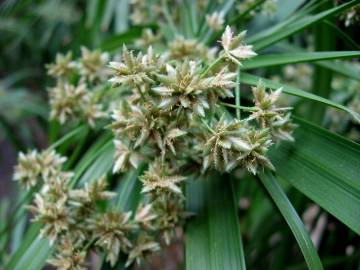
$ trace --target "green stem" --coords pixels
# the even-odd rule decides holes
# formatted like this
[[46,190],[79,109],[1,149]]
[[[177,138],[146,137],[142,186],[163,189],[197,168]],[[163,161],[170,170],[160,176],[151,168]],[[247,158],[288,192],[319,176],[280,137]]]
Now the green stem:
[[240,100],[240,67],[239,65],[237,72],[237,76],[235,92],[235,102],[237,107],[236,110],[236,116],[240,121],[241,117]]
[[259,110],[256,108],[258,107],[249,107],[238,105],[231,104],[223,102],[220,102],[220,104],[225,106],[228,107],[234,108],[238,110],[251,111],[251,112]]
[[215,131],[208,125],[204,119],[201,119],[202,122],[207,129],[213,134],[215,134]]
[[211,63],[201,75],[200,78],[203,78],[211,69],[215,67],[223,60],[223,56],[219,56],[218,58]]

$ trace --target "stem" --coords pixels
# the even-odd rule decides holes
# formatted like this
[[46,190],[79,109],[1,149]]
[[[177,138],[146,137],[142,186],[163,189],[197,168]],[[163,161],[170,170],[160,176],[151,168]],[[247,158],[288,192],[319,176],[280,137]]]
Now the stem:
[[236,110],[236,116],[240,121],[241,117],[240,102],[240,67],[239,65],[237,72],[237,78],[235,92],[235,102],[237,107]]
[[228,107],[234,108],[240,110],[249,111],[254,112],[252,111],[256,111],[258,110],[257,107],[253,106],[255,107],[249,107],[238,105],[231,104],[223,102],[220,102],[220,104],[225,106]]
[[223,56],[220,56],[209,65],[205,71],[201,74],[200,78],[203,78],[210,70],[216,66],[223,60]]
[[204,119],[201,119],[202,122],[209,131],[213,134],[215,134],[215,131],[208,125]]

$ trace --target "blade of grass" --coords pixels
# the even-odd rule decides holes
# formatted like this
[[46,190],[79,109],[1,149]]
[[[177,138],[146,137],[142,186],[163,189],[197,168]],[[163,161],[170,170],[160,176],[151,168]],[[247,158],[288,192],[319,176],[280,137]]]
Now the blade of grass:
[[321,52],[303,52],[287,53],[267,55],[261,55],[254,58],[248,60],[243,63],[242,70],[258,68],[281,65],[289,64],[293,64],[307,62],[313,62],[322,60],[341,59],[356,58],[360,57],[360,51],[343,51],[339,52],[335,51],[323,51]]
[[[314,94],[325,98],[329,98],[331,90],[331,84],[333,75],[332,71],[327,69],[320,66],[316,66],[314,72],[313,76],[312,91]],[[314,33],[313,31],[315,42],[315,50],[320,51],[332,50],[335,49],[335,36],[333,35],[333,31],[330,26],[322,23],[314,26]],[[320,105],[310,104],[311,105],[308,111],[308,119],[316,123],[322,123],[326,108]],[[330,7],[334,4],[330,2],[325,5],[321,8]]]
[[55,149],[62,145],[74,137],[79,134],[87,131],[87,129],[86,125],[82,125],[77,128],[69,132],[61,138],[55,142],[51,145],[50,144],[49,149]]
[[360,115],[347,107],[322,97],[313,94],[291,86],[276,82],[257,76],[246,73],[243,72],[240,81],[243,83],[251,85],[256,85],[260,79],[263,81],[266,87],[273,88],[282,88],[284,93],[302,98],[318,102],[349,113],[357,122],[360,122]]
[[[321,62],[316,62],[313,64],[321,66],[345,76],[356,80],[360,80],[360,71],[358,67],[352,63],[340,61],[332,62],[334,61],[319,61]],[[283,43],[276,46],[278,47],[285,51],[290,52],[304,52],[304,50],[300,48],[289,44]]]
[[186,227],[185,243],[186,247],[186,270],[210,269],[214,270],[219,269],[246,269],[239,224],[233,192],[230,180],[218,174],[216,174],[211,177],[189,182],[186,187],[188,211],[197,215],[189,220]]
[[87,182],[90,182],[98,179],[111,169],[113,164],[115,150],[112,142],[109,142],[111,143],[104,145],[107,146],[101,149],[100,150],[101,154],[99,154],[91,165],[87,169],[80,179],[76,178],[71,182],[76,182],[81,186]]
[[295,187],[305,195],[325,209],[358,234],[360,234],[360,225],[359,221],[360,211],[360,184],[359,180],[360,170],[360,145],[346,139],[299,118],[294,118],[296,122],[299,126],[294,133],[295,143],[282,143],[279,147],[273,148],[270,152],[270,157],[276,169],[276,176],[281,178]]
[[309,235],[296,211],[287,197],[285,193],[273,175],[270,172],[266,171],[260,174],[259,178],[264,186],[268,192],[289,226],[295,237],[297,241],[302,252],[309,269],[313,269],[318,270],[323,269],[323,267],[320,259]]
[[279,27],[275,25],[276,31],[265,30],[266,36],[261,33],[255,37],[251,37],[246,41],[250,44],[253,44],[255,50],[260,50],[264,48],[268,47],[275,43],[292,35],[320,21],[340,13],[360,3],[360,0],[352,0],[336,7],[327,10],[317,14],[309,16],[305,16],[289,24],[284,23],[284,27],[277,29]]

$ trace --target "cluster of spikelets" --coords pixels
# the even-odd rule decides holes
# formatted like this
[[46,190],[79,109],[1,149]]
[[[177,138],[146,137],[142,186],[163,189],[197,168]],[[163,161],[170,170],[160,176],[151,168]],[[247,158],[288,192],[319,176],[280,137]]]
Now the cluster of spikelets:
[[48,70],[48,74],[56,79],[56,86],[48,88],[51,108],[50,118],[59,120],[63,124],[71,120],[86,120],[90,126],[95,126],[95,120],[108,116],[103,109],[102,92],[104,91],[103,87],[103,83],[108,77],[108,73],[106,68],[109,58],[108,53],[102,53],[98,50],[94,51],[90,51],[86,48],[82,46],[81,51],[82,55],[77,61],[73,60],[70,52],[65,55],[58,54],[56,58],[56,62],[47,66]]
[[[201,63],[205,60],[189,60],[187,54],[180,60],[171,58],[171,54],[160,56],[155,55],[150,47],[145,55],[141,53],[136,55],[124,48],[121,62],[111,62],[110,66],[113,70],[113,77],[109,80],[122,89],[130,90],[127,96],[113,112],[111,127],[115,136],[116,151],[114,172],[125,171],[132,167],[136,168],[142,161],[160,163],[156,167],[160,175],[170,170],[174,173],[182,171],[191,163],[202,165],[204,171],[211,167],[223,171],[229,171],[239,165],[243,165],[255,175],[258,165],[274,169],[265,154],[270,146],[276,140],[292,140],[291,133],[294,126],[290,121],[289,108],[279,108],[276,104],[282,89],[268,93],[261,82],[253,88],[254,106],[250,115],[242,120],[227,117],[219,106],[219,99],[232,98],[236,82],[236,73],[231,71],[235,65],[241,65],[240,61],[255,56],[251,46],[243,43],[245,31],[235,37],[228,26],[221,39],[222,50],[216,54],[217,58],[206,66]],[[174,181],[161,181],[162,188],[167,183],[173,187]],[[148,189],[148,182],[144,182],[144,190]],[[183,177],[176,177],[178,183]],[[160,157],[154,161],[154,156]]]
[[[175,235],[176,228],[182,225],[188,215],[184,209],[183,183],[189,176],[216,170],[228,172],[236,168],[245,168],[253,174],[264,167],[275,169],[266,155],[270,146],[280,140],[293,140],[291,134],[294,127],[290,120],[289,107],[282,108],[276,105],[282,90],[267,91],[261,82],[252,89],[254,107],[234,106],[246,110],[243,119],[234,119],[219,101],[233,98],[238,68],[243,61],[256,55],[251,46],[244,43],[245,31],[235,36],[230,27],[226,27],[221,39],[221,50],[211,49],[196,41],[177,38],[168,46],[169,50],[157,55],[150,46],[145,53],[140,52],[136,54],[124,47],[119,62],[110,62],[108,70],[104,69],[107,56],[99,51],[91,52],[83,48],[81,59],[74,63],[70,54],[57,57],[56,63],[48,66],[50,74],[57,78],[57,86],[50,90],[51,115],[64,123],[78,118],[92,125],[104,123],[94,120],[105,115],[104,107],[113,108],[107,119],[111,121],[107,127],[113,131],[115,151],[113,173],[123,172],[142,167],[141,164],[148,164],[148,169],[138,178],[142,183],[143,203],[134,214],[113,209],[104,212],[99,205],[99,201],[111,199],[115,194],[106,190],[106,178],[97,179],[91,184],[79,189],[73,189],[74,182],[73,173],[61,170],[66,159],[49,150],[39,153],[35,151],[20,155],[14,178],[26,187],[38,189],[33,203],[29,208],[34,215],[34,220],[43,224],[42,235],[46,235],[56,247],[56,252],[50,263],[60,269],[84,269],[86,255],[90,249],[99,248],[106,253],[107,260],[114,266],[121,252],[129,255],[127,264],[140,263],[144,257],[160,249],[160,242],[168,244]],[[112,92],[118,92],[117,98],[109,107],[102,99]],[[109,78],[114,89],[96,94],[96,89],[103,89]],[[99,109],[90,117],[85,111],[93,106]]]
[[107,184],[104,176],[79,189],[72,188],[73,173],[63,171],[62,166],[67,159],[53,152],[48,150],[41,152],[33,151],[19,156],[19,163],[16,168],[15,179],[19,181],[24,187],[38,190],[32,204],[27,207],[33,213],[33,221],[42,223],[41,235],[49,239],[51,245],[55,245],[55,256],[49,260],[50,264],[60,269],[86,269],[85,258],[91,249],[101,248],[107,254],[106,258],[113,266],[117,262],[120,251],[128,255],[126,266],[130,265],[134,262],[140,263],[145,256],[160,249],[160,244],[154,240],[159,233],[163,234],[165,240],[169,242],[179,218],[185,217],[185,213],[179,213],[179,204],[178,199],[172,200],[157,200],[157,202],[140,205],[134,214],[113,209],[103,212],[98,203],[112,198],[117,194],[106,190]]

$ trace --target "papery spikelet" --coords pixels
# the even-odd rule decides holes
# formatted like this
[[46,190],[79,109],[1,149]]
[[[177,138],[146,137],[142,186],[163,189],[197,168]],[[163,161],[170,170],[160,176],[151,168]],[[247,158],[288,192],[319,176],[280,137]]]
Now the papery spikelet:
[[129,253],[127,261],[125,265],[125,267],[126,267],[130,266],[134,261],[138,265],[140,265],[143,260],[144,260],[146,256],[150,255],[159,250],[160,250],[160,246],[156,241],[155,243],[154,239],[145,233],[140,233],[134,245],[131,249]]
[[72,59],[72,54],[73,53],[69,52],[65,55],[59,54],[59,52],[56,56],[56,60],[54,64],[49,64],[46,66],[48,70],[48,74],[54,77],[63,79],[67,77],[73,73],[76,67],[75,63]]
[[149,165],[149,169],[139,178],[143,184],[142,192],[145,193],[149,192],[157,194],[168,193],[170,192],[178,194],[183,194],[178,184],[186,179],[186,177],[178,175],[171,175],[171,171],[167,165],[162,163],[158,160]]
[[132,213],[130,212],[125,213],[121,212],[110,211],[100,216],[92,222],[91,227],[94,231],[94,236],[98,239],[95,244],[103,248],[107,254],[106,259],[113,267],[117,261],[120,250],[126,251],[133,246],[129,238],[130,235],[135,228],[135,225],[131,223],[130,218]]
[[234,35],[230,27],[231,26],[227,26],[222,36],[221,41],[221,45],[222,43],[224,57],[227,58],[237,64],[240,65],[242,60],[247,59],[253,57],[257,55],[253,50],[253,47],[250,45],[245,45],[243,42],[244,39],[246,34],[246,31],[241,32],[239,35],[235,36]]

